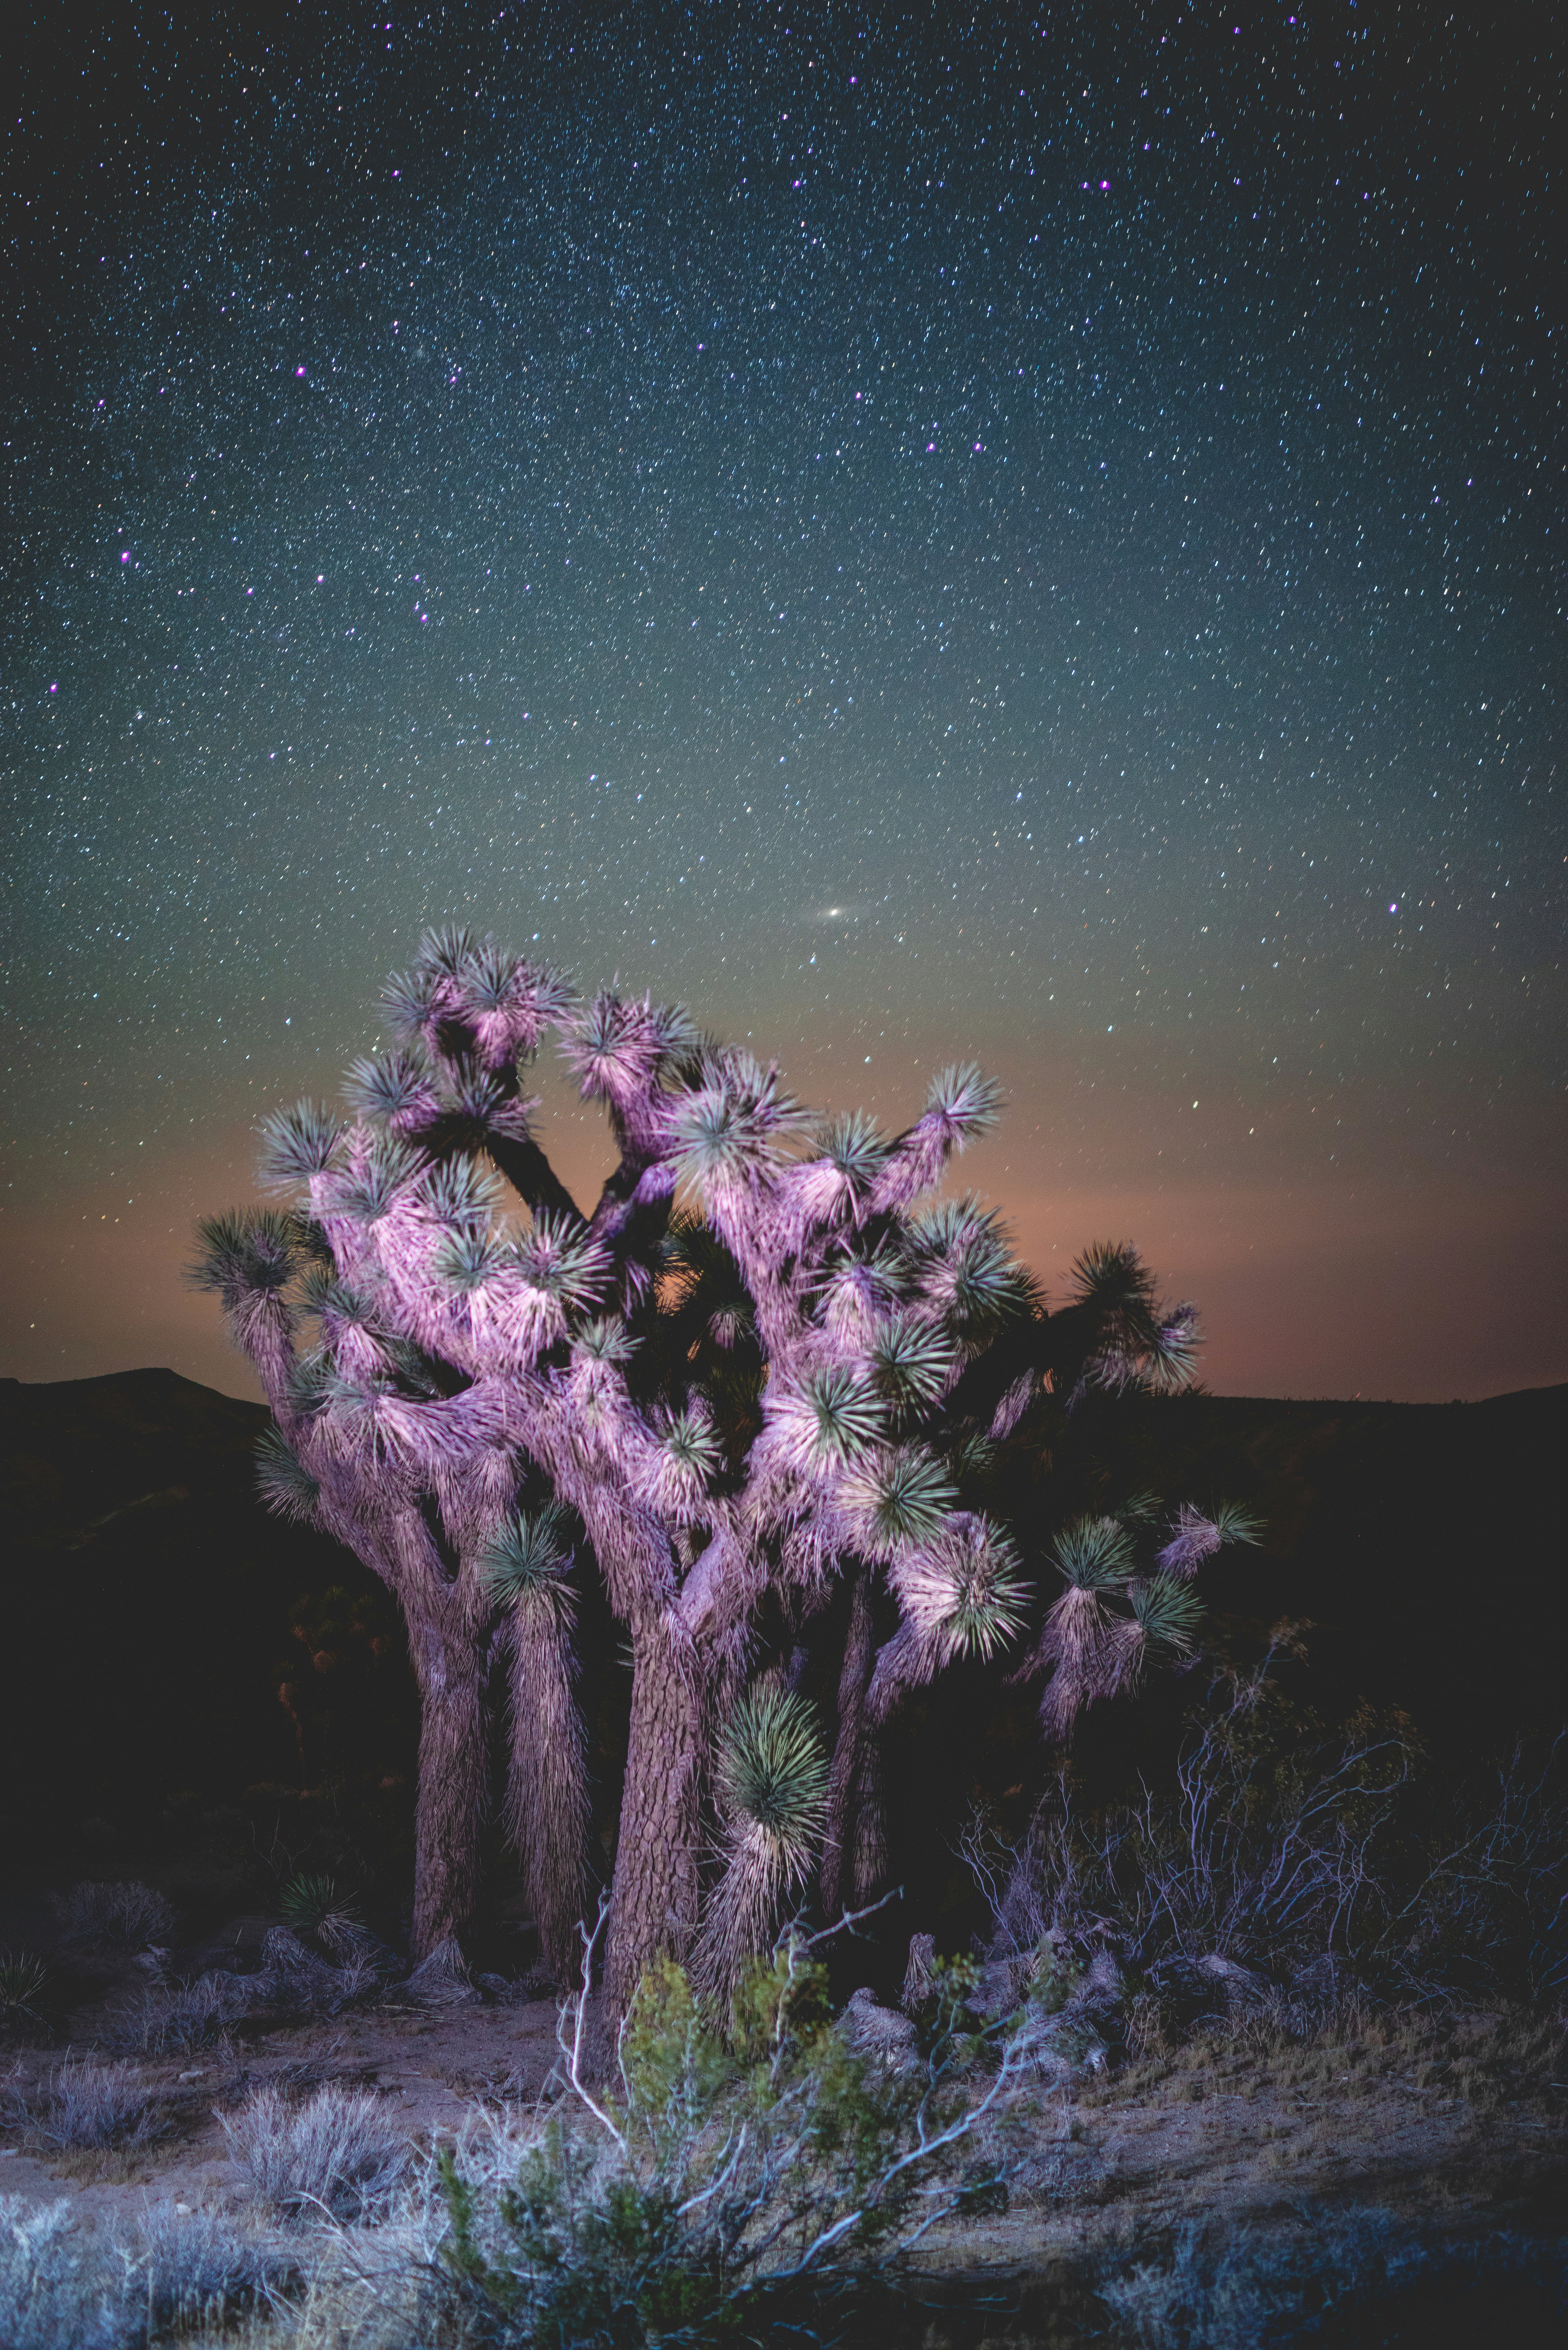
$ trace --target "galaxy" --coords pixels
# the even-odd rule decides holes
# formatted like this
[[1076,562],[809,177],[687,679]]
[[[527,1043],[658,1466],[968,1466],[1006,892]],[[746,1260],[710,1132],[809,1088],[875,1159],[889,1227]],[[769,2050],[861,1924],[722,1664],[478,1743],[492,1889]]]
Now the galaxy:
[[[250,1374],[181,1280],[195,1215],[254,1197],[255,1124],[375,1044],[379,983],[441,920],[670,1001],[780,1064],[806,1101],[904,1122],[939,1066],[973,1055],[1005,1084],[1008,1115],[958,1171],[1002,1211],[1048,1293],[1091,1240],[1127,1237],[1204,1316],[1206,1381],[1224,1393],[1449,1399],[1568,1378],[1563,1234],[1562,319],[1550,67],[1481,15],[1334,4],[1083,7],[339,5],[105,11],[10,32],[0,645],[5,748],[4,1374],[48,1380],[157,1362],[248,1395]],[[611,1162],[602,1128],[546,1069],[545,1139],[580,1199]]]

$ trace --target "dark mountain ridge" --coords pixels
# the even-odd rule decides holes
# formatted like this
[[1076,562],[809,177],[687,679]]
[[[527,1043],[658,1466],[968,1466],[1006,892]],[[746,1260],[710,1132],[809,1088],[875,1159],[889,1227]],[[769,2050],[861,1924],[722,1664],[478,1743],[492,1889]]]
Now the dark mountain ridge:
[[[375,1579],[335,1543],[268,1516],[254,1496],[253,1447],[267,1413],[161,1368],[52,1384],[0,1381],[0,1500],[6,1525],[3,1582],[12,1669],[6,1710],[7,1828],[14,1866],[45,1874],[102,1837],[107,1856],[140,1843],[140,1824],[174,1809],[237,1803],[248,1790],[356,1782],[374,1789],[407,1782],[418,1722],[397,1614]],[[1477,1752],[1562,1721],[1561,1666],[1568,1619],[1560,1482],[1568,1451],[1568,1385],[1439,1406],[1190,1396],[1088,1403],[1074,1439],[1080,1460],[1098,1461],[1107,1491],[1244,1501],[1268,1522],[1262,1548],[1227,1555],[1204,1577],[1205,1599],[1220,1620],[1307,1619],[1314,1702],[1371,1701],[1407,1711],[1430,1744]],[[913,1711],[911,1740],[943,1744],[953,1708],[975,1715],[979,1689],[963,1676]],[[1131,1727],[1125,1709],[1104,1709],[1090,1744],[1125,1742]]]

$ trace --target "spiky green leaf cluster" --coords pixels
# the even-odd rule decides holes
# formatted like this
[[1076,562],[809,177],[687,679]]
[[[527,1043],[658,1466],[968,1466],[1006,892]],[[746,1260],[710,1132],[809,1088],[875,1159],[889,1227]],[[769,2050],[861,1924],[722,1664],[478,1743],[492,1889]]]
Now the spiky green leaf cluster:
[[1133,1544],[1127,1532],[1116,1519],[1107,1516],[1083,1516],[1063,1531],[1054,1543],[1052,1556],[1066,1582],[1075,1588],[1086,1591],[1104,1590],[1127,1582],[1137,1572]]
[[478,1573],[483,1587],[497,1605],[513,1606],[552,1596],[572,1561],[566,1514],[558,1504],[548,1503],[533,1512],[519,1511],[500,1528],[480,1556]]
[[944,1202],[911,1219],[905,1232],[904,1249],[923,1295],[949,1319],[970,1341],[1032,1310],[1035,1301],[1033,1282],[1013,1257],[1000,1217],[971,1198]]
[[555,1298],[566,1312],[579,1313],[601,1297],[611,1270],[607,1253],[584,1225],[572,1223],[564,1214],[548,1210],[536,1210],[530,1228],[514,1245],[514,1255],[519,1273],[527,1285]]
[[622,1317],[613,1315],[593,1318],[583,1324],[573,1335],[573,1353],[585,1361],[607,1365],[623,1366],[631,1359],[641,1341],[628,1331]]
[[257,1492],[265,1506],[275,1513],[296,1523],[312,1523],[316,1516],[321,1489],[316,1478],[306,1469],[277,1429],[270,1425],[260,1434],[255,1446],[255,1481]]
[[345,1096],[361,1118],[379,1122],[390,1121],[430,1105],[434,1096],[430,1067],[421,1052],[406,1046],[383,1055],[362,1057],[352,1063],[344,1081]]
[[722,1449],[718,1434],[706,1413],[700,1406],[690,1404],[670,1414],[660,1433],[660,1443],[676,1465],[705,1483],[716,1474],[722,1462]]
[[888,1454],[874,1456],[850,1473],[841,1490],[841,1503],[857,1524],[865,1544],[877,1555],[888,1556],[898,1547],[933,1542],[959,1498],[941,1464],[914,1447]]
[[1254,1546],[1261,1542],[1265,1527],[1265,1520],[1243,1505],[1222,1500],[1213,1510],[1211,1522],[1223,1547],[1233,1544]]
[[298,1221],[286,1212],[266,1210],[242,1210],[198,1220],[197,1233],[202,1253],[187,1267],[187,1278],[194,1287],[217,1293],[230,1307],[248,1297],[282,1291],[292,1278],[299,1260],[302,1243]]
[[808,1854],[821,1829],[827,1791],[828,1765],[810,1707],[794,1692],[765,1690],[748,1695],[733,1716],[721,1743],[716,1777],[721,1802],[732,1817],[740,1816],[770,1832],[791,1864]]
[[374,1305],[366,1293],[354,1284],[339,1278],[334,1265],[313,1263],[301,1276],[296,1302],[302,1314],[327,1327],[372,1327],[375,1320]]
[[36,2003],[51,1979],[51,1970],[43,1960],[28,1952],[0,1949],[0,2015],[14,2019],[24,2016],[36,2018]]
[[410,1040],[420,1038],[435,1016],[437,980],[433,972],[416,966],[410,972],[392,974],[381,990],[381,1004],[388,1023],[396,1035]]
[[801,1126],[805,1113],[783,1086],[774,1068],[764,1069],[749,1055],[732,1052],[706,1072],[704,1083],[674,1097],[668,1126],[670,1157],[681,1179],[701,1186],[714,1182],[754,1180],[776,1161],[782,1143]]
[[818,1154],[826,1159],[857,1198],[867,1194],[888,1160],[891,1145],[874,1120],[857,1110],[833,1118],[819,1132],[816,1144]]
[[358,1907],[329,1873],[297,1872],[282,1887],[278,1903],[286,1922],[296,1931],[320,1935],[360,1924]]
[[342,1121],[327,1107],[303,1098],[290,1107],[270,1115],[260,1126],[259,1180],[272,1190],[288,1190],[306,1182],[333,1163],[345,1129]]
[[1004,1101],[1002,1087],[971,1062],[952,1065],[941,1071],[932,1082],[927,1098],[927,1114],[938,1116],[961,1145],[979,1137],[995,1124]]
[[879,1325],[867,1343],[866,1351],[874,1387],[899,1412],[913,1412],[935,1404],[943,1393],[953,1367],[954,1350],[950,1336],[937,1324],[899,1315]]
[[427,929],[421,937],[417,965],[435,978],[466,979],[481,951],[479,941],[466,925],[452,924]]
[[432,1269],[437,1282],[455,1296],[468,1295],[483,1289],[508,1257],[508,1252],[485,1230],[459,1229],[446,1233],[436,1254]]
[[410,1195],[426,1163],[420,1151],[391,1135],[378,1133],[360,1159],[339,1179],[332,1202],[334,1211],[368,1223],[380,1221]]
[[1204,1613],[1202,1603],[1189,1583],[1162,1572],[1129,1586],[1128,1598],[1135,1617],[1148,1642],[1166,1647],[1181,1654],[1189,1651]]
[[982,1521],[977,1528],[958,1528],[934,1544],[930,1553],[900,1575],[900,1596],[918,1621],[923,1598],[934,1615],[940,1607],[940,1629],[943,1652],[950,1660],[964,1655],[986,1660],[1012,1641],[1025,1620],[1031,1588],[1022,1573],[1014,1545],[1001,1530]]
[[857,1461],[882,1437],[884,1424],[883,1408],[870,1385],[857,1371],[836,1367],[813,1371],[800,1383],[799,1399],[812,1430],[812,1450],[818,1458],[846,1465]]
[[521,974],[518,961],[488,941],[474,951],[462,972],[464,1000],[471,1009],[481,1014],[493,1014],[510,1009],[519,1001]]
[[428,1170],[421,1188],[421,1201],[428,1212],[439,1222],[457,1231],[474,1232],[486,1227],[502,1204],[502,1188],[496,1175],[475,1155],[461,1151]]
[[831,1254],[816,1284],[817,1310],[830,1327],[857,1329],[893,1310],[909,1287],[908,1270],[895,1244],[884,1235],[869,1249],[852,1249]]

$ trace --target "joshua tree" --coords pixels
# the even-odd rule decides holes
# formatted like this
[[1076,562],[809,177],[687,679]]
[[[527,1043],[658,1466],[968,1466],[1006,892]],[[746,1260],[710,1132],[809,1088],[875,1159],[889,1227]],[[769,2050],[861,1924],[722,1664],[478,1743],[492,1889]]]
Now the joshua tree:
[[[623,2005],[657,1951],[692,1955],[713,1989],[795,1892],[826,1804],[830,1892],[867,1888],[880,1866],[877,1734],[901,1700],[959,1653],[990,1654],[1021,1627],[1028,1596],[1012,1540],[973,1501],[989,1453],[1029,1412],[1096,1383],[1180,1385],[1193,1359],[1192,1309],[1161,1310],[1132,1250],[1103,1250],[1080,1262],[1074,1297],[1049,1316],[992,1216],[967,1201],[920,1208],[954,1154],[995,1117],[997,1090],[969,1066],[944,1071],[915,1123],[892,1139],[856,1114],[813,1130],[773,1067],[696,1035],[681,1013],[605,993],[581,1007],[558,975],[453,931],[428,935],[413,970],[385,991],[395,1045],[349,1072],[350,1122],[305,1102],[268,1122],[264,1172],[306,1196],[287,1212],[253,1211],[208,1222],[196,1278],[216,1290],[267,1391],[278,1431],[265,1478],[272,1498],[346,1540],[400,1597],[423,1703],[413,1942],[421,1954],[467,1927],[476,1891],[489,1670],[503,1643],[513,1685],[513,1770],[508,1807],[551,1962],[562,1970],[580,1900],[584,1752],[573,1690],[565,1517],[519,1513],[530,1481],[579,1523],[633,1651],[631,1716],[607,1960],[609,1994]],[[620,1159],[590,1215],[569,1198],[532,1133],[522,1077],[549,1028],[587,1097],[606,1105]],[[1129,1678],[1133,1650],[1185,1635],[1186,1618],[1126,1564],[1127,1622],[1102,1596],[1094,1638],[1054,1609],[1045,1637],[1057,1717]],[[845,1573],[856,1578],[831,1774],[788,1695],[784,1654]],[[724,1864],[703,1924],[703,1817],[718,1804]],[[898,1601],[899,1629],[877,1648],[871,1638],[870,1580],[879,1575]],[[844,1866],[857,1796],[865,1817],[854,1868]],[[1128,1657],[1107,1681],[1103,1640],[1117,1638]]]

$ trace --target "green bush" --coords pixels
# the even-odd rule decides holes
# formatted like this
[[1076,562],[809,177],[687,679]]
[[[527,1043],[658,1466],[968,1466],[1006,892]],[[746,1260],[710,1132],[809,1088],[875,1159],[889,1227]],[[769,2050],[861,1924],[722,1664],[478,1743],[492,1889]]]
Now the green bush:
[[753,2334],[801,2297],[840,2290],[891,2260],[944,2218],[1005,2205],[1007,2168],[1002,2107],[1022,2062],[1008,2027],[975,2025],[965,2004],[970,1970],[942,1969],[919,2061],[897,2069],[851,2051],[828,2012],[824,1970],[797,1940],[745,1973],[732,2001],[730,2034],[721,2034],[680,1968],[666,1960],[645,1977],[618,2042],[616,2094],[597,2095],[583,2079],[581,1997],[563,2012],[562,2042],[576,2110],[553,2121],[524,2152],[510,2179],[445,2151],[437,2168],[449,2222],[441,2262],[480,2337],[498,2344],[615,2350]]

